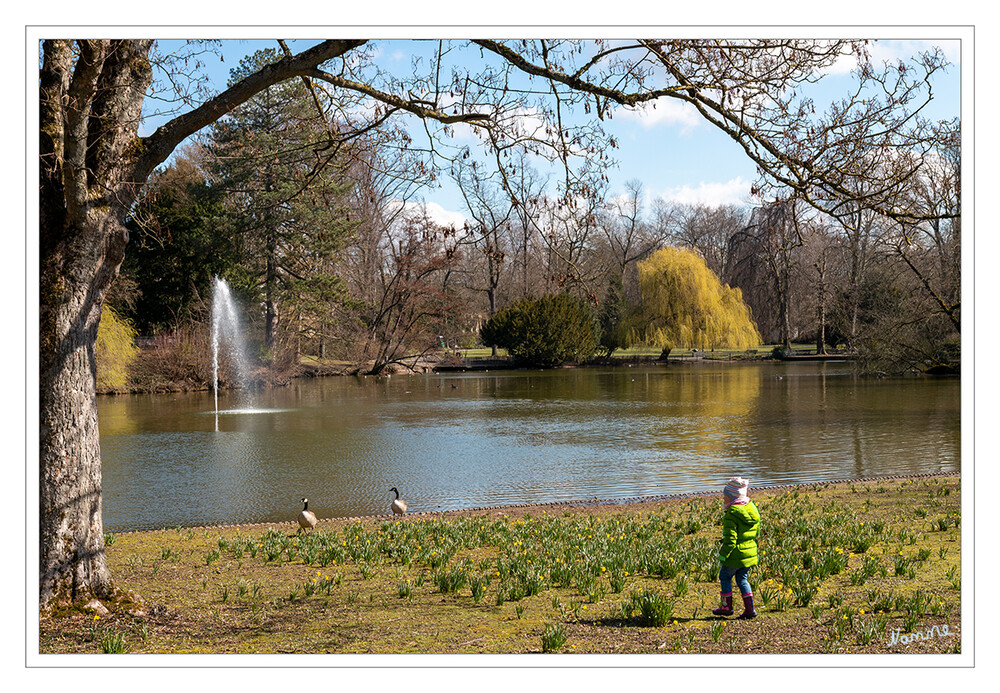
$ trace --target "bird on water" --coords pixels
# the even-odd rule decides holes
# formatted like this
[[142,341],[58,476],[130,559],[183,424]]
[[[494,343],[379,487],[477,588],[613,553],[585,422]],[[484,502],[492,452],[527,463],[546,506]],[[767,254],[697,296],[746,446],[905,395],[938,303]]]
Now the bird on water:
[[391,508],[394,514],[401,515],[406,513],[407,507],[406,502],[400,498],[399,491],[394,487],[389,490],[395,493],[395,498],[391,504]]
[[302,498],[303,508],[298,517],[298,522],[300,527],[300,531],[308,529],[314,529],[317,523],[317,518],[315,514],[308,510],[308,498]]

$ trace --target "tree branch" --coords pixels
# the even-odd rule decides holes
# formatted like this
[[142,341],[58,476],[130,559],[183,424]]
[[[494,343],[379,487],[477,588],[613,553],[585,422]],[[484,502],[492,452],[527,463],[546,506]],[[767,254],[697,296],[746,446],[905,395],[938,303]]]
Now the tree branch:
[[135,166],[134,181],[144,181],[155,167],[164,161],[178,144],[189,136],[220,118],[264,89],[290,78],[308,76],[322,63],[345,54],[364,44],[366,40],[328,40],[293,57],[286,57],[252,74],[197,108],[172,120],[159,128],[152,135],[141,139],[142,153]]

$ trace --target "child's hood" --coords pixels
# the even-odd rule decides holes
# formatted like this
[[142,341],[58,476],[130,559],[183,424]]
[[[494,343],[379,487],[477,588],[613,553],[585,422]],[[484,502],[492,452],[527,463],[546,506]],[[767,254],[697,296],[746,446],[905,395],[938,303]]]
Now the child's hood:
[[745,522],[748,524],[753,524],[760,521],[759,511],[754,503],[751,501],[742,505],[731,505],[728,510],[741,518]]

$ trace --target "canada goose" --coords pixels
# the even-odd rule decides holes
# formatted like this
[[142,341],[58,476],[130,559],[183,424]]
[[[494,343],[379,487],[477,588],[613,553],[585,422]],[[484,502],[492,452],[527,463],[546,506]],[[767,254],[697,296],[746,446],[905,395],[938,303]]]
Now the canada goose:
[[395,492],[395,498],[391,504],[391,508],[394,514],[400,515],[405,514],[407,507],[406,502],[400,499],[400,495],[397,489],[394,487],[389,490]]
[[314,529],[317,523],[317,519],[315,514],[308,510],[308,498],[302,498],[300,502],[303,502],[304,506],[298,517],[298,522],[300,526],[300,531],[307,529]]

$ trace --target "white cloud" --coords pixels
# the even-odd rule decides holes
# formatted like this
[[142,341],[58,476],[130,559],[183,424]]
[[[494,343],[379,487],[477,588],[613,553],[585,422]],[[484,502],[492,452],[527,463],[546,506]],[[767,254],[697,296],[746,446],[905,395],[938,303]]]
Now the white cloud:
[[680,125],[683,132],[688,132],[704,122],[694,107],[677,99],[668,97],[661,97],[653,102],[634,108],[619,108],[614,111],[614,119],[629,122],[635,122],[647,129],[661,125]]
[[884,40],[869,44],[869,50],[873,61],[877,64],[884,62],[892,62],[909,59],[921,52],[929,52],[936,46],[940,48],[948,60],[957,64],[960,58],[960,44],[959,40],[938,41],[916,40]]
[[[884,63],[895,63],[901,61],[909,61],[920,53],[932,51],[936,47],[940,48],[948,61],[956,65],[960,63],[960,54],[961,42],[955,38],[941,41],[921,40],[877,40],[869,42],[866,47],[873,65],[878,67]],[[836,75],[846,75],[857,67],[857,58],[851,51],[844,55],[833,65],[825,70],[825,74]]]
[[727,182],[722,183],[712,182],[701,182],[696,188],[686,185],[669,189],[663,194],[663,198],[669,201],[685,204],[703,204],[709,206],[717,206],[729,204],[744,204],[749,200],[751,184],[740,176]]
[[407,214],[421,215],[425,212],[430,219],[439,225],[447,227],[452,225],[456,228],[462,228],[466,221],[466,217],[461,213],[448,210],[437,203],[431,202],[406,202],[405,209]]

